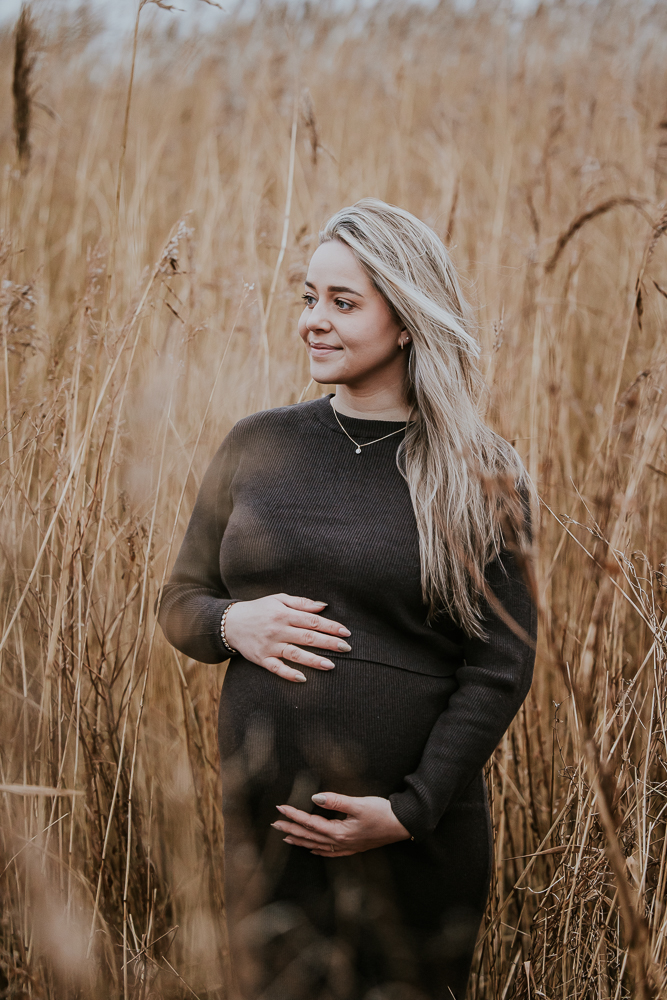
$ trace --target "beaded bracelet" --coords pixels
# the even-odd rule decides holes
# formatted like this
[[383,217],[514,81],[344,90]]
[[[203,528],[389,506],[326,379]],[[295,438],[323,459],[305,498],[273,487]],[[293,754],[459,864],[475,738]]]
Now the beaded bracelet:
[[226,618],[228,613],[234,602],[232,601],[225,609],[221,618],[220,633],[223,645],[228,652],[232,655],[237,654],[239,651],[231,647],[226,638],[225,625],[226,627]]

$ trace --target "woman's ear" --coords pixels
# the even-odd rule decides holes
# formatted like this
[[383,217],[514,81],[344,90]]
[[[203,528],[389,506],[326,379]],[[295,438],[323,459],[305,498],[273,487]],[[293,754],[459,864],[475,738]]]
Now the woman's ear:
[[399,346],[402,351],[406,346],[411,343],[411,338],[406,329],[401,331],[399,338]]

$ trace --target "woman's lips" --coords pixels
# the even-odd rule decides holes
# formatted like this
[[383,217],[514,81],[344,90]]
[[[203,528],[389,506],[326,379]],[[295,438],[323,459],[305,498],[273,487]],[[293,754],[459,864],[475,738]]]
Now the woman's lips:
[[343,350],[340,348],[329,345],[310,343],[309,346],[311,352],[314,356],[325,357],[337,351]]

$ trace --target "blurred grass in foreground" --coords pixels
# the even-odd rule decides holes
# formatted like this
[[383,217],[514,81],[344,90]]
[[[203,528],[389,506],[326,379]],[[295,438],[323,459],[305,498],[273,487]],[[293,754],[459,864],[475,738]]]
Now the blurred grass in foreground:
[[[266,5],[249,23],[221,13],[219,33],[182,40],[161,10],[140,30],[125,152],[122,156],[131,46],[115,69],[102,67],[90,51],[95,25],[85,14],[39,20],[27,42],[28,129],[17,157],[11,98],[15,37],[0,35],[2,395],[0,533],[2,545],[0,920],[0,991],[11,997],[227,996],[222,839],[215,719],[223,669],[195,664],[168,647],[156,627],[152,604],[176,552],[204,469],[223,434],[245,413],[315,395],[296,330],[301,281],[321,223],[336,208],[369,194],[422,216],[450,245],[477,309],[489,392],[483,403],[492,422],[523,454],[540,492],[538,572],[543,614],[536,684],[489,769],[498,865],[470,993],[473,998],[665,996],[667,988],[667,748],[665,560],[667,507],[667,239],[667,11],[662,4],[561,2],[514,20],[497,3],[479,3],[465,16],[444,1],[432,11],[390,3],[337,15],[324,3],[285,8]],[[287,195],[291,197],[287,240],[281,253]]]

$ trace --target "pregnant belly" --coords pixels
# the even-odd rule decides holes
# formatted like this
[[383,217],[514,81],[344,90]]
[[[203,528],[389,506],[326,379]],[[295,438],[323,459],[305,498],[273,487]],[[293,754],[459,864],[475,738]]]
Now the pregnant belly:
[[223,776],[223,796],[227,806],[243,798],[250,809],[268,796],[274,805],[281,801],[312,811],[311,795],[318,790],[335,791],[350,795],[380,795],[385,797],[401,788],[404,777],[416,768],[433,725],[444,708],[455,685],[452,679],[428,676],[372,662],[341,658],[333,671],[306,670],[308,681],[304,684],[289,683],[240,657],[231,661],[223,686],[219,716],[219,742]]

